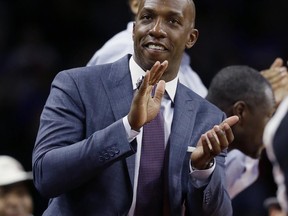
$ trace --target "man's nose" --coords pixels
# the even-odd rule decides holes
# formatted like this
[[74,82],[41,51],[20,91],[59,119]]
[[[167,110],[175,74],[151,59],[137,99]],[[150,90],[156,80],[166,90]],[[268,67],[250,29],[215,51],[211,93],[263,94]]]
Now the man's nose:
[[149,33],[151,33],[149,34],[155,37],[166,37],[167,35],[166,31],[165,30],[165,24],[163,20],[164,19],[159,18],[157,19],[156,19]]

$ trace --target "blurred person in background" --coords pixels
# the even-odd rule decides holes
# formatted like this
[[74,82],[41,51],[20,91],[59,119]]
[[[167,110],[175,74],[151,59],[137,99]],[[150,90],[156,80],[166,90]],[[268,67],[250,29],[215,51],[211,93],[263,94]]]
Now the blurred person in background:
[[288,162],[287,158],[288,147],[287,143],[288,139],[287,133],[288,129],[288,88],[287,75],[282,75],[282,81],[280,86],[277,86],[281,93],[280,95],[283,99],[279,100],[278,107],[276,112],[272,118],[265,127],[263,141],[266,147],[267,155],[273,166],[273,176],[275,181],[277,185],[277,199],[271,199],[275,201],[270,203],[271,198],[266,200],[265,205],[270,206],[268,205],[274,206],[273,211],[269,211],[269,216],[283,215],[284,216],[288,215]]
[[265,198],[264,205],[264,206],[268,214],[268,216],[287,216],[287,214],[283,211],[279,202],[277,198],[275,197],[270,197],[266,199]]
[[[268,214],[274,215],[275,212],[280,212],[278,206],[275,202],[271,203],[270,197],[275,196],[276,191],[277,187],[274,181],[272,173],[272,167],[271,163],[267,157],[266,148],[264,148],[259,159],[259,162],[256,158],[254,169],[251,163],[249,167],[253,172],[255,177],[259,176],[253,184],[247,187],[235,196],[232,203],[235,210],[235,216],[249,215],[253,216],[258,215],[260,216]],[[287,68],[284,64],[283,59],[278,57],[274,61],[270,67],[270,68],[261,71],[261,74],[268,80],[272,87],[276,104],[275,111],[287,92],[288,81]],[[236,154],[239,154],[243,159],[248,158],[240,151]],[[256,163],[260,163],[257,170]],[[236,151],[235,149],[230,152]],[[265,205],[262,203],[265,202]]]
[[4,155],[1,155],[0,158],[0,216],[31,216],[33,212],[33,200],[29,186],[29,182],[32,186],[32,173],[24,170],[22,165],[17,160],[12,157]]
[[234,125],[232,129],[235,138],[228,148],[228,152],[225,164],[226,164],[226,171],[227,189],[229,194],[232,199],[239,193],[252,184],[258,177],[259,172],[258,169],[259,158],[264,147],[262,140],[264,127],[273,114],[275,109],[275,104],[273,92],[270,84],[260,73],[260,72],[250,67],[243,65],[235,65],[226,67],[219,71],[213,78],[209,87],[206,99],[217,106],[229,116],[237,115],[240,118],[238,124]]

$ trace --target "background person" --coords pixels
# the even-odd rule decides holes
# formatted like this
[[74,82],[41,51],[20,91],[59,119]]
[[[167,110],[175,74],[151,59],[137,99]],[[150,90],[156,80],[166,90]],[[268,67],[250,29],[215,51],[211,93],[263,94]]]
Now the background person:
[[31,193],[28,182],[32,182],[32,172],[26,172],[23,168],[21,164],[15,159],[9,156],[5,155],[0,155],[0,216],[31,216],[33,211],[33,201]]
[[288,169],[287,163],[288,164],[286,153],[287,153],[287,139],[288,117],[288,97],[286,96],[279,106],[275,114],[271,120],[270,120],[265,128],[264,135],[263,139],[267,150],[267,154],[273,165],[273,175],[278,188],[277,189],[277,198],[280,205],[282,209],[282,211],[288,214],[288,194],[287,190],[288,184],[288,174],[287,167]]
[[228,148],[228,152],[225,164],[226,164],[226,175],[228,192],[232,200],[238,193],[239,193],[252,184],[258,177],[259,173],[258,166],[261,153],[264,147],[262,139],[264,127],[275,111],[275,104],[273,90],[268,81],[256,70],[250,67],[243,65],[236,65],[223,68],[214,76],[210,85],[206,99],[218,107],[225,112],[227,116],[237,115],[239,118],[239,122],[232,129],[235,138]]

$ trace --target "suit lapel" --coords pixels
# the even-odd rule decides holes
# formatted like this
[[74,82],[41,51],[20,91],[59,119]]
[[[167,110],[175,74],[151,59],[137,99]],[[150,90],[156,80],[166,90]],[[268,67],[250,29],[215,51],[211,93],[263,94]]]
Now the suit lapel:
[[131,79],[129,67],[129,56],[126,56],[121,59],[115,63],[111,64],[111,68],[107,72],[103,72],[102,80],[110,102],[112,110],[116,120],[121,118],[128,114],[133,96],[132,82]]
[[[129,64],[130,55],[127,55],[115,63],[111,64],[111,70],[107,71],[108,72],[103,72],[102,80],[110,102],[112,110],[116,120],[118,120],[122,118],[128,114],[133,97],[133,90],[131,77],[130,73]],[[128,172],[132,185],[134,184],[134,180],[135,158],[135,154],[134,154],[126,159]],[[108,80],[107,78],[108,75]]]
[[196,114],[195,110],[197,110],[197,103],[193,103],[194,99],[192,92],[181,84],[178,84],[177,90],[175,98],[174,114],[170,137],[170,157],[178,162],[180,157],[180,159],[184,159],[191,136],[195,122]]
[[187,148],[190,143],[195,121],[196,116],[197,104],[199,104],[194,102],[195,96],[193,92],[179,83],[178,84],[175,99],[174,113],[173,120],[169,142],[168,146],[169,150],[168,171],[168,179],[170,199],[171,203],[181,200],[182,193],[178,186],[180,183],[182,170],[184,161],[187,154]]

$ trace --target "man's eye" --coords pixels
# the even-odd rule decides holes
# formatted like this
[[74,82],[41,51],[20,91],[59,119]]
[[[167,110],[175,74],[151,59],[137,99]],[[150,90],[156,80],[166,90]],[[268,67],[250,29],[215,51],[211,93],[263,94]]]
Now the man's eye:
[[151,19],[151,16],[147,15],[146,15],[142,17],[144,18],[143,19],[147,20]]
[[171,19],[169,22],[172,24],[178,24],[180,22],[176,19]]

